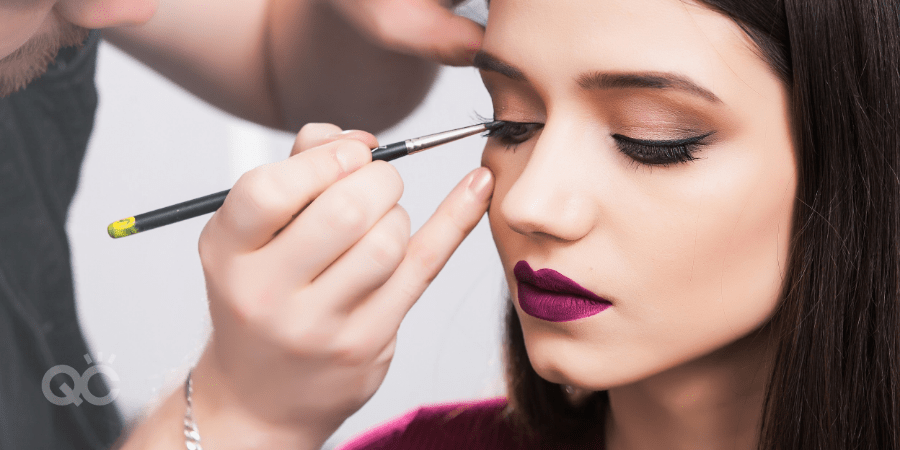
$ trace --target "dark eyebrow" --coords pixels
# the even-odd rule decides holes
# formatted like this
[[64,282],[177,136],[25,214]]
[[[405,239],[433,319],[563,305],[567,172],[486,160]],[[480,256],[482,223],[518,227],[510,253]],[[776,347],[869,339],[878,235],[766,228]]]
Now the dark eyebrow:
[[[660,72],[616,73],[595,72],[581,75],[577,79],[578,85],[584,89],[644,88],[651,89],[676,89],[699,96],[713,103],[722,103],[716,95],[684,76],[672,73]],[[479,51],[475,56],[473,62],[474,67],[482,70],[496,72],[516,81],[528,81],[522,71],[492,55],[484,51]]]
[[484,51],[478,51],[473,60],[473,66],[482,70],[496,72],[514,80],[521,81],[527,81],[523,73],[518,69],[504,62],[498,58]]
[[685,77],[677,74],[661,72],[621,73],[607,73],[597,72],[578,76],[578,85],[585,89],[639,88],[660,89],[678,89],[699,96],[713,103],[722,103],[716,95]]

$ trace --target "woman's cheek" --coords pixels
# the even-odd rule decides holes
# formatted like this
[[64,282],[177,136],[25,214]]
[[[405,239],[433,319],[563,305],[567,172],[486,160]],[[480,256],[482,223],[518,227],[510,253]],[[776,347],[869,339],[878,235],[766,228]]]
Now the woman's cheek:
[[787,257],[787,237],[791,231],[792,197],[783,193],[793,193],[794,185],[790,164],[775,171],[761,154],[747,152],[755,157],[728,161],[720,159],[715,167],[709,167],[699,189],[677,208],[670,210],[668,235],[671,239],[657,240],[657,260],[643,270],[645,275],[656,274],[653,291],[669,298],[671,315],[697,325],[722,322],[737,337],[761,325],[770,315],[777,301]]
[[513,170],[510,156],[513,152],[508,152],[501,146],[488,143],[482,155],[482,166],[489,168],[495,176],[495,183],[490,205],[487,212],[492,235],[502,261],[507,262],[508,249],[516,239],[517,233],[507,226],[499,212],[503,200],[515,181],[516,175]]
[[[488,212],[492,230],[497,231],[500,217],[497,213],[503,199],[524,169],[527,159],[523,158],[524,154],[508,149],[504,146],[493,142],[489,140],[486,144],[482,154],[481,165],[491,170],[495,178],[495,183],[490,206]],[[498,247],[502,244],[497,240]]]

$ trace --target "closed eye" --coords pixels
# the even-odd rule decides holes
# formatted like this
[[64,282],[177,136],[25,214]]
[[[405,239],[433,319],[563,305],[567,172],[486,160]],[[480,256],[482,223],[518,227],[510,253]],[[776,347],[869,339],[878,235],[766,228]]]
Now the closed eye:
[[[693,155],[705,144],[704,140],[715,132],[710,132],[702,135],[676,140],[642,140],[618,134],[612,134],[619,150],[637,164],[647,166],[666,166],[693,161],[699,158]],[[543,128],[544,124],[540,123],[497,121],[498,124],[488,131],[485,136],[491,138],[496,139],[508,149],[515,149],[519,144],[527,141],[533,137]]]
[[678,140],[641,140],[618,134],[611,135],[615,140],[620,151],[637,163],[649,166],[665,166],[693,161],[697,159],[694,155],[704,143],[705,139],[714,133],[710,132],[706,134]]
[[496,139],[507,147],[507,149],[515,149],[518,145],[532,138],[537,132],[543,128],[544,124],[540,123],[512,122],[508,121],[498,121],[498,124],[489,130],[485,135],[486,137]]

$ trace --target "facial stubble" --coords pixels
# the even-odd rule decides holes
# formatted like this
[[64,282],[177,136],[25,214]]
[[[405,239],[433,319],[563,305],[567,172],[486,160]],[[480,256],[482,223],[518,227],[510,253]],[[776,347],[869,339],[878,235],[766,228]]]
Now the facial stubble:
[[66,47],[82,45],[87,38],[90,30],[64,21],[62,26],[50,32],[36,35],[29,39],[17,50],[0,60],[0,98],[5,97],[25,87],[32,81],[45,73],[50,63],[54,61],[60,49]]

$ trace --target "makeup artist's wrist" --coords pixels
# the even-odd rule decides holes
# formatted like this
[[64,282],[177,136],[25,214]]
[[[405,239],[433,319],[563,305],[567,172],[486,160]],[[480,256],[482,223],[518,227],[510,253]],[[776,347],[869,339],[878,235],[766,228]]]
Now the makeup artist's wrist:
[[301,423],[285,424],[273,424],[245,406],[233,393],[233,389],[220,376],[208,348],[193,370],[193,392],[192,397],[193,417],[197,425],[204,449],[213,450],[235,450],[281,448],[287,448],[301,450],[319,450],[334,430],[318,430]]
[[[278,427],[266,423],[233,401],[216,380],[215,374],[209,372],[206,361],[202,358],[193,371],[195,377],[198,372],[208,381],[200,386],[195,382],[192,396],[193,414],[204,450],[238,450],[284,448],[304,450],[319,449],[332,432],[315,433],[296,427]],[[179,384],[151,414],[143,418],[130,435],[120,438],[125,441],[120,445],[114,446],[114,450],[168,450],[185,449],[184,418],[187,405],[185,397],[183,384]]]

